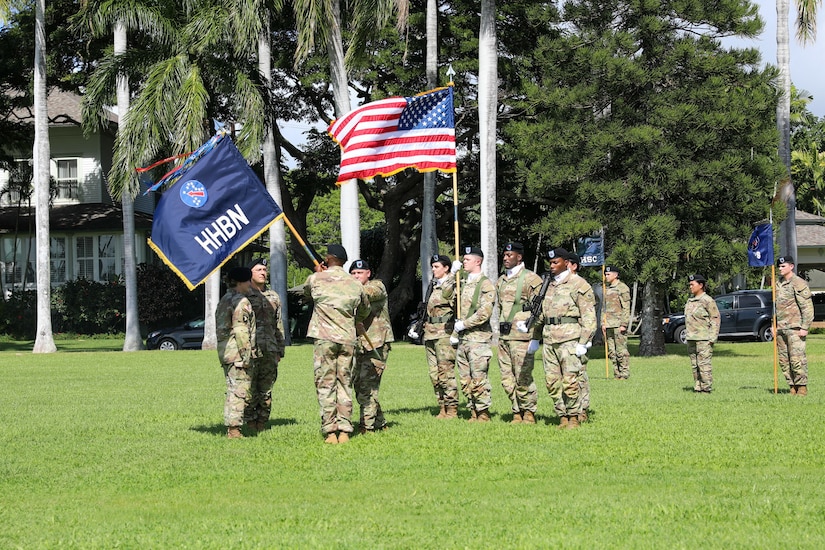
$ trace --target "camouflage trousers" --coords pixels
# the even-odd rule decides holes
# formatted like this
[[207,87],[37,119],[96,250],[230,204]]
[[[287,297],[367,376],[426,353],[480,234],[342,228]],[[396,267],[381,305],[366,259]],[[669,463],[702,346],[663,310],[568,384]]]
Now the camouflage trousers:
[[710,341],[702,340],[697,341],[689,340],[687,343],[687,348],[691,363],[694,381],[694,391],[700,391],[711,392],[713,379],[711,362],[712,362],[713,345]]
[[387,357],[390,350],[390,344],[386,344],[372,351],[358,351],[356,355],[355,367],[352,379],[357,401],[360,406],[360,426],[369,431],[381,429],[387,425],[378,397],[382,375],[386,366]]
[[587,372],[587,364],[589,360],[587,355],[584,355],[579,358],[581,365],[581,369],[577,377],[581,399],[581,407],[582,411],[588,410],[590,406],[590,389],[589,376]]
[[618,328],[606,328],[605,333],[605,337],[607,344],[608,356],[614,369],[614,377],[625,379],[629,378],[629,352],[627,346],[627,334],[620,332]]
[[230,364],[222,364],[227,386],[224,408],[224,424],[228,427],[239,427],[243,425],[244,419],[244,413],[249,403],[251,394],[250,390],[251,386],[251,378],[254,372],[253,368],[245,366],[243,362],[237,362]]
[[554,410],[558,416],[578,416],[582,411],[582,399],[579,376],[582,370],[582,364],[580,358],[575,353],[577,340],[570,340],[562,343],[544,343],[543,348],[543,363],[545,374],[545,379],[548,392],[554,404]]
[[271,390],[277,378],[279,356],[272,352],[264,352],[262,356],[253,360],[254,369],[251,379],[250,397],[249,404],[244,413],[245,422],[250,423],[258,422],[264,424],[268,422],[270,417],[272,397]]
[[798,329],[784,329],[778,330],[777,339],[778,362],[787,382],[791,386],[807,386],[808,382],[808,369],[806,351],[806,339],[799,336]]
[[513,413],[528,411],[535,413],[537,409],[537,389],[534,381],[533,374],[535,355],[526,353],[530,341],[503,339],[499,338],[498,358],[502,387],[510,400]]
[[352,410],[351,381],[354,358],[354,345],[341,344],[316,338],[314,345],[314,377],[320,409],[322,434],[326,434],[338,431],[352,433],[353,429],[351,421]]
[[427,358],[429,375],[439,405],[445,407],[458,405],[458,387],[455,370],[456,349],[450,344],[449,336],[431,340],[424,340]]
[[468,342],[461,339],[456,352],[456,360],[462,391],[468,400],[468,406],[471,410],[480,411],[488,410],[491,405],[491,386],[488,376],[489,363],[492,356],[492,350],[489,342]]

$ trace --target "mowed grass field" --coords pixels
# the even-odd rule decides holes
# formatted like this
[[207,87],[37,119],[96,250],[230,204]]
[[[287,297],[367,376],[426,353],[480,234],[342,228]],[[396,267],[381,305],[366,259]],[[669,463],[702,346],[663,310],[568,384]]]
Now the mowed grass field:
[[421,346],[394,345],[382,387],[382,402],[392,428],[387,432],[354,437],[347,445],[323,445],[313,383],[311,344],[289,347],[276,383],[271,428],[260,436],[233,441],[225,440],[222,419],[224,381],[214,351],[119,353],[120,341],[58,341],[59,353],[33,356],[26,345],[0,344],[0,548],[803,548],[825,548],[825,337],[809,337],[810,396],[790,396],[782,379],[778,396],[773,393],[772,344],[720,342],[714,354],[715,393],[695,395],[684,346],[668,346],[669,355],[651,358],[632,357],[630,381],[606,380],[602,349],[595,349],[589,367],[592,384],[592,421],[577,430],[557,430],[539,362],[535,371],[539,389],[538,425],[513,425],[494,361],[491,366],[494,402],[490,424],[439,420]]

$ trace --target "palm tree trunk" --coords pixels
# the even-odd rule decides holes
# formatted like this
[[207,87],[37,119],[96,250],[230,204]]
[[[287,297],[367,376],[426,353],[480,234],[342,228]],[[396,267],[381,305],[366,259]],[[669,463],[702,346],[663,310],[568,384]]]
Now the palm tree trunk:
[[495,19],[496,13],[495,0],[481,0],[481,20],[479,38],[479,81],[478,85],[480,154],[481,231],[481,247],[485,254],[484,271],[488,278],[495,281],[498,277],[497,258],[496,201],[496,123],[497,101],[497,63]]
[[220,296],[220,272],[216,271],[205,280],[205,303],[204,307],[205,311],[204,338],[202,342],[202,349],[214,350],[217,349],[217,342],[215,316],[216,309]]
[[45,0],[36,0],[34,76],[34,93],[35,135],[33,153],[36,202],[36,247],[37,311],[36,334],[33,353],[50,353],[56,351],[52,330],[50,299],[51,293],[50,270],[49,199],[50,147],[49,143],[46,72]]
[[777,106],[777,126],[779,133],[779,156],[787,171],[787,184],[783,183],[781,191],[787,207],[787,217],[781,222],[779,239],[780,255],[797,257],[795,213],[796,205],[795,191],[791,177],[790,120],[791,87],[790,70],[790,47],[788,14],[789,10],[789,0],[777,0],[776,4],[777,14],[777,65],[779,72],[779,87],[780,95]]
[[[422,296],[424,296],[431,279],[430,261],[432,256],[437,253],[437,240],[435,224],[435,194],[436,172],[426,172],[424,176],[420,250],[422,281]],[[428,88],[432,89],[438,85],[437,78],[437,21],[438,9],[437,0],[427,0],[426,15],[426,72]]]
[[[129,190],[124,190],[121,197],[123,229],[124,278],[126,294],[126,328],[123,351],[136,351],[144,348],[140,330],[137,291],[137,279],[135,241],[134,199]],[[124,120],[129,108],[129,87],[128,78],[124,75],[119,75],[117,81],[117,105],[119,117],[119,122]],[[125,55],[127,47],[127,35],[125,23],[121,19],[115,24],[114,35],[114,55]]]

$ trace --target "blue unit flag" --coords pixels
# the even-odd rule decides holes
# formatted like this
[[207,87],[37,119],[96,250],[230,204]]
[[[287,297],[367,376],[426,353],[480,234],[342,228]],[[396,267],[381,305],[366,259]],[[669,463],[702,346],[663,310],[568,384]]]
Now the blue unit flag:
[[580,266],[584,267],[591,266],[599,266],[604,265],[604,240],[602,234],[598,234],[589,237],[579,238],[576,247],[581,260]]
[[763,267],[772,265],[774,261],[772,225],[769,223],[758,225],[753,231],[748,243],[748,257],[749,265],[753,267]]
[[151,236],[148,240],[149,245],[172,270],[179,275],[191,291],[240,250],[266,230],[284,214],[229,138],[225,136],[212,148],[195,161],[161,197],[155,210]]

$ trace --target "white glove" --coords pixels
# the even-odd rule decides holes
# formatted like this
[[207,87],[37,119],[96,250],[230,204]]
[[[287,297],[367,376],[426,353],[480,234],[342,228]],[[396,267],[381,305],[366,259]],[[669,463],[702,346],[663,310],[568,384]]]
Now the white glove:
[[465,330],[465,325],[463,321],[464,320],[457,320],[454,325],[454,328],[455,332],[461,332]]
[[522,333],[527,333],[528,331],[527,324],[526,326],[526,321],[522,320],[516,322],[515,326],[518,331]]
[[451,273],[455,273],[459,271],[463,266],[463,263],[459,260],[455,260],[452,264],[451,269]]
[[414,328],[411,328],[408,333],[408,336],[412,339],[418,339],[419,337],[418,333],[417,332],[416,333]]
[[457,334],[453,333],[450,337],[450,343],[452,346],[456,346],[459,344],[460,340]]
[[583,344],[578,343],[576,346],[575,352],[578,357],[580,357],[586,354],[587,352],[587,346]]
[[540,343],[540,341],[538,340],[530,340],[527,350],[527,354],[535,354],[537,350],[538,351]]
[[586,344],[586,348],[589,349],[592,347],[592,341],[591,341]]

